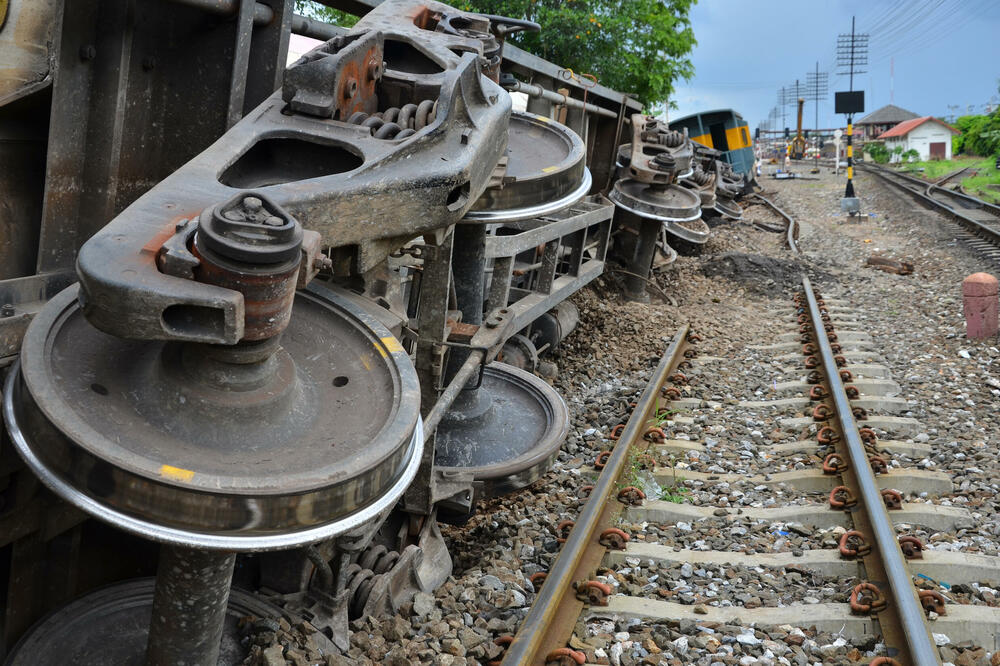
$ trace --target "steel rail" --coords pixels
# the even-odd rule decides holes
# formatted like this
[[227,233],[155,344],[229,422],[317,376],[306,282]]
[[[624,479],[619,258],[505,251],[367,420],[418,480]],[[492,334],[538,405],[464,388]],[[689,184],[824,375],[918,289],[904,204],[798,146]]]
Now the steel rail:
[[940,663],[937,650],[926,623],[925,615],[898,544],[897,536],[869,462],[828,338],[823,334],[824,328],[819,308],[809,278],[803,277],[803,286],[822,364],[853,471],[857,479],[859,497],[873,530],[873,538],[885,570],[893,601],[893,609],[899,617],[912,662],[916,666],[936,666]]
[[507,649],[502,662],[503,666],[543,664],[546,655],[542,653],[546,641],[550,641],[560,606],[566,598],[575,599],[571,584],[586,550],[595,540],[601,517],[610,502],[614,501],[616,484],[626,465],[631,445],[642,436],[651,413],[655,409],[661,386],[680,359],[681,350],[690,327],[684,323],[667,348],[630,417],[588,500],[583,507],[565,543],[513,641]]
[[[991,243],[1000,246],[1000,225],[992,226],[981,222],[965,215],[958,210],[930,196],[924,192],[917,191],[893,178],[908,179],[905,175],[888,172],[882,169],[869,166],[863,170],[874,174],[886,182],[923,201],[942,212],[950,215],[956,219],[958,223],[968,228],[972,233],[981,234]],[[985,205],[990,206],[992,205],[981,202]],[[948,192],[942,188],[941,191]],[[988,207],[988,211],[993,212]]]
[[933,181],[933,185],[941,186],[945,183],[963,173],[970,170],[973,167],[969,166],[968,167],[964,167],[943,176]]
[[928,183],[925,192],[928,196],[933,196],[933,193],[937,191],[959,202],[965,202],[973,209],[983,210],[992,215],[1000,217],[1000,206],[985,201],[965,193],[947,189],[936,183]]
[[796,239],[798,235],[799,226],[794,219],[770,200],[754,192],[752,196],[765,204],[786,220],[786,244],[794,253],[799,254],[799,250],[797,246]]

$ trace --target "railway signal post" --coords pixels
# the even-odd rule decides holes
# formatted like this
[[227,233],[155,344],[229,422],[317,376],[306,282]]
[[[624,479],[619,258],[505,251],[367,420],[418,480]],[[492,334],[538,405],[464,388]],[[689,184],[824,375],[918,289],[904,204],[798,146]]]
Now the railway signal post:
[[847,69],[839,73],[850,75],[849,91],[835,93],[835,113],[847,115],[847,173],[848,179],[842,204],[842,210],[854,216],[860,209],[860,203],[854,192],[853,181],[853,148],[852,144],[853,126],[853,114],[864,112],[864,91],[853,91],[853,75],[866,72],[857,68],[867,64],[868,35],[855,33],[855,20],[853,16],[851,34],[842,34],[838,37],[837,48],[838,65]]

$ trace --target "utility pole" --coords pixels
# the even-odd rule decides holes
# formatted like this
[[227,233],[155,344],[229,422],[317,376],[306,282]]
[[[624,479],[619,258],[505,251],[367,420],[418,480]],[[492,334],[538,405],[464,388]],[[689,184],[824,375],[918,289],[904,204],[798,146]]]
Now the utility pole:
[[816,65],[815,72],[808,72],[806,82],[806,99],[810,100],[815,102],[815,127],[818,133],[819,128],[818,117],[818,107],[819,101],[825,101],[828,97],[828,72],[819,72],[819,63],[817,60]]
[[828,72],[819,72],[819,63],[817,60],[815,68],[815,72],[807,72],[806,77],[806,89],[805,98],[814,102],[815,112],[814,124],[815,130],[815,139],[817,148],[816,157],[816,162],[814,166],[814,173],[818,173],[819,141],[818,106],[821,100],[826,100],[828,96]]
[[852,16],[851,34],[839,34],[837,45],[837,56],[838,66],[845,68],[838,73],[849,75],[849,93],[838,93],[838,113],[845,113],[847,117],[847,183],[845,191],[845,200],[841,206],[850,212],[857,212],[858,204],[853,185],[853,148],[852,144],[853,126],[853,114],[864,110],[863,91],[860,96],[853,95],[853,75],[867,72],[858,68],[868,64],[868,34],[860,34],[855,32],[855,17]]

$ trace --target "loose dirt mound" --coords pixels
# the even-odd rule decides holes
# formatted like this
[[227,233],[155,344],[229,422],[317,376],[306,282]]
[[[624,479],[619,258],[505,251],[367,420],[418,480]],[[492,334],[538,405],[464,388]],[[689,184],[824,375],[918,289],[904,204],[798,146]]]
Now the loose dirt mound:
[[749,254],[738,252],[726,252],[709,257],[703,257],[701,272],[707,277],[724,279],[739,283],[745,289],[772,297],[780,296],[790,285],[795,285],[799,283],[803,274],[813,276],[814,272],[808,265],[798,259],[785,259],[756,254]]

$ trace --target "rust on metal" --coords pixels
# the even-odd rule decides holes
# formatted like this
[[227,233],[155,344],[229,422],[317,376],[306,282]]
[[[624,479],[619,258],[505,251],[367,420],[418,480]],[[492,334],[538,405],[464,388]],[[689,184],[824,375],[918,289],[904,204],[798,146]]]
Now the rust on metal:
[[893,489],[883,489],[881,492],[884,504],[888,510],[901,510],[903,498],[900,492]]
[[839,542],[839,551],[841,556],[846,559],[852,559],[859,556],[864,556],[871,552],[871,546],[867,542],[864,536],[860,531],[854,530],[850,530],[843,534]]
[[946,601],[943,595],[939,592],[935,590],[919,590],[918,595],[922,606],[927,613],[933,612],[940,616],[946,615]]
[[684,325],[671,341],[623,430],[619,433],[626,445],[616,447],[576,520],[576,524],[550,570],[545,583],[532,605],[504,659],[505,664],[532,664],[542,662],[543,656],[567,644],[582,608],[581,602],[571,591],[573,581],[588,580],[595,574],[607,549],[598,542],[601,526],[611,525],[624,507],[616,498],[619,479],[627,467],[630,445],[640,438],[654,416],[661,387],[682,357],[685,341],[692,343],[701,339]]
[[602,470],[605,466],[612,453],[610,450],[604,450],[597,455],[593,464],[594,468],[598,470]]
[[630,541],[629,535],[619,528],[608,528],[601,533],[599,540],[600,544],[612,550],[624,550],[626,543]]
[[820,385],[816,385],[811,388],[809,392],[809,398],[813,401],[817,401],[825,399],[828,395],[826,389]]
[[541,586],[544,582],[547,576],[547,572],[536,572],[528,578],[536,592]]
[[822,464],[823,473],[829,475],[835,475],[840,473],[847,469],[848,467],[847,463],[839,453],[834,452],[827,455]]
[[852,590],[850,597],[850,606],[852,613],[860,615],[867,615],[872,613],[876,613],[888,606],[888,603],[877,586],[869,582],[862,582],[855,586]]
[[831,508],[838,510],[850,508],[857,504],[857,499],[848,487],[841,485],[832,489],[829,496],[829,501]]
[[634,486],[629,486],[620,490],[617,496],[617,499],[624,504],[635,506],[641,505],[646,496],[642,490]]
[[556,541],[560,543],[565,543],[567,537],[574,526],[576,522],[569,520],[564,520],[557,525],[556,531],[558,536]]
[[922,551],[923,549],[923,543],[918,537],[910,535],[904,535],[899,538],[899,544],[903,554],[906,559],[923,559]]
[[811,410],[811,414],[814,421],[825,421],[829,419],[831,415],[831,411],[828,405],[824,403],[820,403]]
[[[817,440],[820,445],[828,445],[836,443],[841,438],[831,426],[825,426],[819,430],[817,434]],[[842,458],[836,454],[829,454],[832,456],[837,456],[843,464]],[[830,456],[827,457],[829,460]]]
[[[505,651],[515,638],[510,635],[503,635],[505,636],[500,636],[494,639],[493,643]],[[496,659],[487,662],[487,666],[499,666],[501,665],[504,652],[501,652],[500,656]]]
[[888,472],[888,464],[884,458],[878,455],[871,455],[869,458],[869,463],[874,474],[884,474]]
[[591,605],[604,606],[608,605],[608,599],[612,593],[612,588],[608,584],[595,580],[578,581],[574,586],[577,598]]
[[654,426],[646,430],[646,431],[643,435],[643,439],[655,442],[662,442],[667,439],[666,434],[661,428]]
[[586,654],[567,647],[555,649],[548,653],[545,660],[546,666],[582,666],[586,661]]

